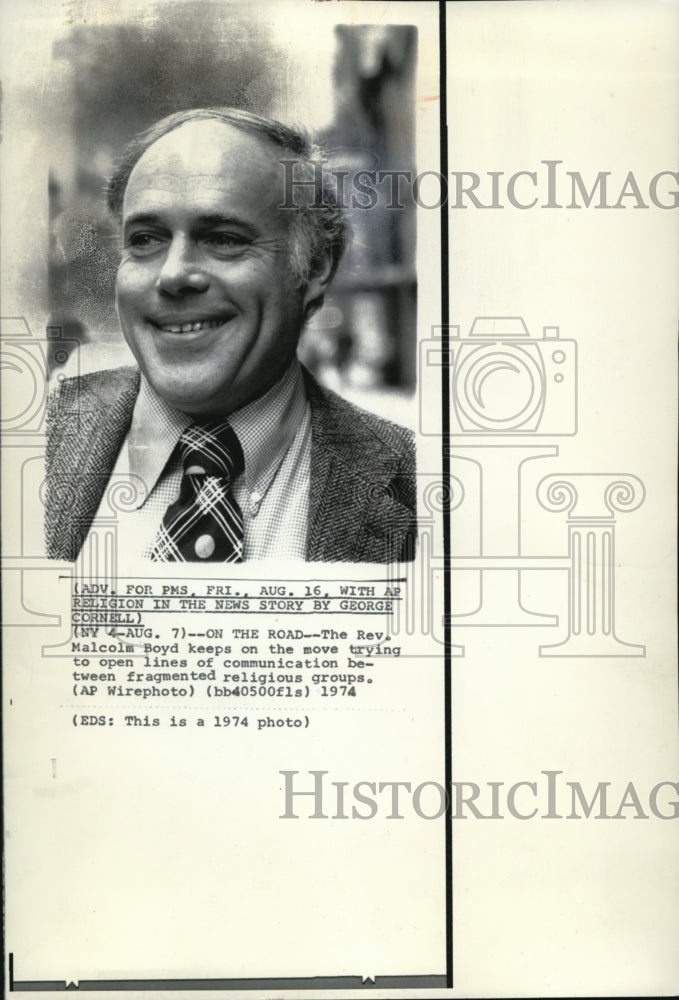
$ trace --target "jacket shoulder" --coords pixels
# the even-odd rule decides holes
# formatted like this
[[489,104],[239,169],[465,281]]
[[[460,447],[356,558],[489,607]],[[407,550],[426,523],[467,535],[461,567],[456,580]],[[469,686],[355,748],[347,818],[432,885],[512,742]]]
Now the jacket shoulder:
[[102,426],[128,422],[139,389],[140,373],[134,365],[98,371],[83,375],[59,379],[48,397],[46,412],[46,427],[47,443],[46,456],[49,470],[56,452],[64,446],[70,454],[78,440],[83,441],[85,436],[96,434]]
[[140,377],[139,370],[134,366],[124,366],[119,368],[96,371],[58,380],[55,387],[50,393],[48,403],[48,413],[53,412],[56,407],[98,400],[102,403],[109,403],[126,390],[137,388]]
[[75,560],[95,515],[130,422],[139,385],[139,373],[133,366],[95,372],[87,375],[59,379],[48,400],[47,415],[45,527],[49,558]]
[[369,412],[343,399],[305,373],[312,425],[311,517],[308,556],[309,560],[368,562],[409,561],[413,558],[416,532],[416,482],[414,434],[405,428]]
[[[345,443],[349,449],[377,448],[379,453],[414,466],[415,456],[415,435],[411,430],[368,411],[344,399],[332,390],[322,386],[305,373],[307,392],[312,409],[316,408],[322,410],[324,417],[319,428],[321,437],[331,436],[334,444]],[[360,456],[353,454],[354,461]]]

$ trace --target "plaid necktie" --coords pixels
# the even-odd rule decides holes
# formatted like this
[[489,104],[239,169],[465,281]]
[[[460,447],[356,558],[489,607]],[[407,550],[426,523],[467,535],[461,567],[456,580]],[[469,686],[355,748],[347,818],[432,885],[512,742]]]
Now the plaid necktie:
[[182,435],[179,444],[183,465],[183,475],[179,498],[167,508],[150,558],[155,561],[243,562],[243,519],[241,510],[232,493],[231,482],[244,468],[243,452],[237,437],[227,421],[191,425]]

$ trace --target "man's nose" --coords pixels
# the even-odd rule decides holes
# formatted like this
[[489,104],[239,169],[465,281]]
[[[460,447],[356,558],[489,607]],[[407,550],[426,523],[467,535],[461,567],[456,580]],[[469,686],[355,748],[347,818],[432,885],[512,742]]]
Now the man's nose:
[[177,296],[192,292],[202,292],[208,289],[209,283],[209,276],[201,264],[199,250],[189,239],[182,235],[177,235],[171,240],[156,282],[156,289],[169,295]]

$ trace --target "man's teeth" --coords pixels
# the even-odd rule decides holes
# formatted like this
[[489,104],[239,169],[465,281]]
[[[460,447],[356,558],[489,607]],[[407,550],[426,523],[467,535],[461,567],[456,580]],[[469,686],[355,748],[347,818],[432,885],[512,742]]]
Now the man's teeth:
[[160,325],[160,329],[166,332],[175,333],[185,333],[198,331],[204,329],[214,328],[222,325],[225,320],[217,319],[209,320],[197,322],[180,324],[168,324]]

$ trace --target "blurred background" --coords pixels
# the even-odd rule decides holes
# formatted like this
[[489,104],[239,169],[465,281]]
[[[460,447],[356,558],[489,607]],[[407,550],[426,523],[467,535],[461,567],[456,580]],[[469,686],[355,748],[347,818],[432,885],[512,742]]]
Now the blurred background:
[[[313,34],[280,19],[286,5],[255,7],[215,0],[179,0],[118,23],[75,24],[54,44],[51,88],[58,89],[51,125],[62,137],[54,146],[49,184],[50,243],[48,265],[49,335],[56,340],[49,359],[52,372],[69,370],[57,341],[80,342],[80,371],[130,362],[113,305],[118,236],[105,206],[104,188],[122,146],[136,132],[173,111],[199,106],[230,105],[311,128],[329,152],[329,170],[415,170],[414,87],[418,29],[411,25],[338,25],[323,17]],[[399,420],[399,410],[411,397],[415,382],[416,321],[415,210],[410,197],[402,196],[403,209],[386,208],[392,194],[388,183],[376,186],[378,203],[368,210],[349,208],[350,243],[323,309],[313,317],[300,340],[300,357],[324,384],[370,408]]]

